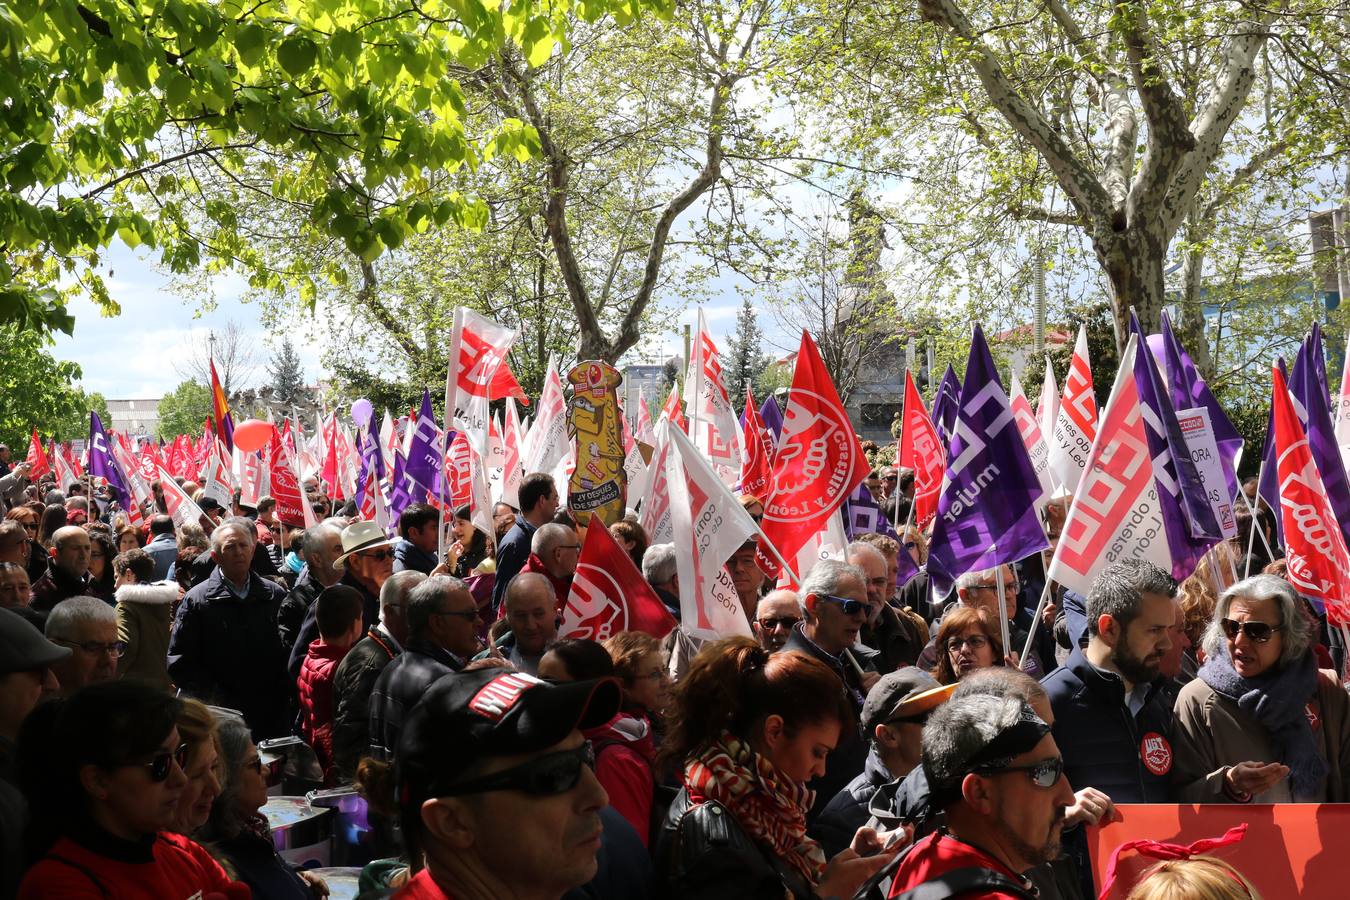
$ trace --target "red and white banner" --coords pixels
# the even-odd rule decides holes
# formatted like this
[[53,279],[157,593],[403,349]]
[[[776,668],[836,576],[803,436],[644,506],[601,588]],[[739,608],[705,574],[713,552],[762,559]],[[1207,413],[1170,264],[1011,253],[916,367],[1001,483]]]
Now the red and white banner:
[[186,523],[201,524],[204,513],[167,471],[161,468],[159,472],[159,479],[162,486],[165,505],[168,514],[173,520],[176,526],[180,527]]
[[1097,414],[1085,325],[1080,327],[1053,433],[1047,436],[1050,448],[1050,468],[1052,476],[1065,494],[1074,494],[1083,475],[1097,432]]
[[1049,449],[1045,440],[1037,419],[1025,394],[1018,375],[1014,372],[1011,380],[1010,407],[1043,492],[1039,500],[1035,503],[1037,509],[1042,509],[1052,496],[1053,482],[1049,469]]
[[138,526],[143,519],[142,511],[143,504],[154,499],[148,482],[141,477],[141,470],[136,459],[121,442],[114,441],[111,449],[114,457],[122,470],[136,507],[132,510],[126,510],[130,523]]
[[573,582],[563,610],[563,620],[558,630],[558,636],[602,641],[624,630],[642,631],[658,639],[664,637],[678,624],[628,555],[615,541],[605,527],[590,527],[587,531]]
[[488,459],[489,423],[489,400],[493,381],[516,336],[516,332],[464,307],[457,307],[454,314],[450,351],[451,364],[445,394],[445,413],[446,427],[465,434],[481,458]]
[[473,493],[471,480],[470,447],[468,436],[463,432],[457,432],[451,442],[445,461],[445,472],[447,477],[448,501],[452,510],[472,503]]
[[672,429],[669,423],[663,420],[656,425],[651,463],[648,471],[650,476],[646,492],[641,498],[640,523],[648,535],[651,544],[673,542],[670,497],[667,470],[670,442],[669,433]]
[[1313,458],[1305,431],[1296,413],[1284,377],[1274,366],[1272,409],[1273,439],[1275,443],[1281,514],[1289,580],[1301,595],[1323,603],[1331,626],[1350,624],[1350,584],[1350,558],[1341,529],[1329,502],[1324,484]]
[[762,498],[769,488],[771,473],[771,451],[765,437],[766,430],[749,388],[747,388],[744,416],[745,424],[743,433],[746,452],[741,475],[741,493]]
[[[570,445],[567,432],[565,399],[555,360],[550,359],[534,424],[530,428],[521,450],[523,470],[526,475],[537,472],[552,473],[564,458]],[[565,492],[567,486],[559,484],[558,489]]]
[[663,419],[672,423],[676,428],[687,433],[689,424],[682,409],[680,391],[673,387],[668,395],[659,417],[658,421]]
[[78,481],[79,477],[70,462],[68,455],[58,446],[54,446],[51,458],[55,473],[57,483],[63,492],[72,484]]
[[1096,576],[1111,564],[1130,558],[1144,559],[1170,572],[1171,556],[1165,532],[1137,383],[1134,377],[1134,362],[1138,349],[1137,336],[1132,334],[1117,371],[1116,379],[1085,472],[1079,483],[1047,577],[1086,597]]
[[639,399],[635,435],[636,439],[651,446],[655,446],[654,424],[644,396],[640,394]]
[[730,488],[739,481],[744,457],[739,426],[724,385],[717,350],[701,307],[698,312],[698,329],[693,356],[686,374],[684,397],[690,422],[690,435],[694,444],[705,456],[724,483]]
[[290,454],[282,435],[274,428],[271,436],[269,458],[271,491],[276,503],[276,516],[281,523],[293,528],[312,527],[314,517]]
[[[900,445],[897,461],[900,466],[913,470],[915,475],[912,514],[915,527],[924,531],[935,517],[940,496],[945,469],[945,450],[934,424],[909,371],[907,369]],[[898,529],[901,523],[892,523]]]
[[520,426],[515,400],[509,397],[505,400],[505,413],[502,440],[504,453],[503,477],[500,497],[501,501],[515,508],[519,508],[518,492],[523,478]]
[[203,496],[217,500],[226,511],[232,510],[232,489],[229,468],[225,463],[226,451],[222,442],[215,440],[202,471],[202,480]]
[[[1335,420],[1334,427],[1335,435],[1343,463],[1350,473],[1350,354],[1342,358],[1347,361],[1343,366],[1342,379],[1338,396],[1333,404],[1332,412]],[[1350,353],[1350,334],[1347,334],[1347,353]]]
[[682,630],[690,636],[709,639],[751,634],[748,615],[742,608],[734,584],[725,569],[726,560],[749,539],[758,533],[753,520],[714,472],[686,435],[680,429],[667,427],[670,444],[666,462],[667,487],[670,497],[671,521],[680,589]]
[[30,482],[36,484],[42,476],[52,469],[46,453],[39,439],[36,429],[34,427],[31,437],[26,459],[30,470],[28,476]]

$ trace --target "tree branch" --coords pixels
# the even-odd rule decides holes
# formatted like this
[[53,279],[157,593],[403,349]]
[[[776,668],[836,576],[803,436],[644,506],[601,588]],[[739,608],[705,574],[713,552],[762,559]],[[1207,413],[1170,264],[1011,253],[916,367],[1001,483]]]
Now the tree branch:
[[1140,166],[1139,174],[1131,186],[1127,200],[1127,219],[1132,220],[1142,211],[1148,214],[1157,209],[1188,153],[1194,148],[1196,141],[1188,126],[1183,108],[1158,62],[1155,42],[1149,29],[1146,11],[1137,0],[1132,0],[1120,7],[1124,41],[1133,82],[1138,92],[1149,128],[1148,141]]

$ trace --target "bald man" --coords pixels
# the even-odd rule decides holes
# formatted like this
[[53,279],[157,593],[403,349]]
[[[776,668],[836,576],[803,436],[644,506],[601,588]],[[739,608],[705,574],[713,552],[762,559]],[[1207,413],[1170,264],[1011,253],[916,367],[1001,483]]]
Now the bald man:
[[53,536],[52,563],[45,575],[32,585],[33,597],[32,608],[44,613],[50,612],[56,604],[68,598],[85,595],[90,582],[89,569],[91,558],[91,543],[88,534],[80,526],[66,526],[56,530]]

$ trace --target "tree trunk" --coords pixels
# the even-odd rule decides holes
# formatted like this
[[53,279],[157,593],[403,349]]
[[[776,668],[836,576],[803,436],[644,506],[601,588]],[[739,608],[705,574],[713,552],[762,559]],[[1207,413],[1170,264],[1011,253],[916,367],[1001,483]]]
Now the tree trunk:
[[1122,232],[1108,232],[1104,234],[1099,230],[1093,236],[1093,247],[1113,289],[1112,310],[1116,328],[1117,351],[1123,353],[1129,336],[1129,316],[1133,308],[1145,335],[1160,330],[1162,312],[1165,302],[1163,267],[1168,242],[1159,222],[1149,227],[1129,226]]

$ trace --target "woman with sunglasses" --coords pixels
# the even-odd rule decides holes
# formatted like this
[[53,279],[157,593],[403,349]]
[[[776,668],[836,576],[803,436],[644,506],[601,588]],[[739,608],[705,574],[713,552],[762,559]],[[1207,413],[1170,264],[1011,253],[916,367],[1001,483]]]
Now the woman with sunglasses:
[[267,818],[260,811],[268,798],[263,763],[245,722],[236,716],[223,715],[218,718],[216,734],[220,749],[221,790],[212,806],[202,836],[207,848],[231,876],[245,883],[252,889],[254,897],[272,900],[307,900],[328,894],[326,885],[319,876],[298,872],[278,854]]
[[947,614],[938,630],[935,643],[938,653],[937,663],[932,672],[933,678],[943,685],[954,684],[973,672],[985,668],[1004,665],[1004,656],[999,629],[991,626],[984,611],[960,606]]
[[1206,658],[1195,679],[1182,689],[1176,701],[1172,777],[1182,802],[1343,802],[1350,799],[1350,698],[1332,671],[1318,669],[1311,648],[1313,625],[1305,614],[1291,585],[1279,577],[1261,574],[1236,583],[1220,596],[1202,644]]
[[824,773],[826,758],[839,742],[844,729],[854,727],[851,705],[839,689],[838,677],[825,663],[801,653],[784,651],[771,656],[751,638],[737,637],[705,645],[677,687],[662,755],[681,770],[683,783],[657,840],[656,860],[658,896],[673,898],[763,898],[805,900],[819,896],[849,897],[893,855],[886,851],[864,858],[859,854],[880,850],[878,835],[870,829],[858,829],[852,846],[828,862],[819,844],[806,834],[806,816],[814,798],[806,782]]
[[39,525],[44,508],[40,503],[30,502],[12,508],[6,513],[6,518],[18,521],[25,529],[30,541],[27,560],[24,561],[24,566],[29,576],[30,584],[40,578],[48,569],[48,556],[38,539]]
[[18,744],[19,780],[28,796],[30,814],[28,853],[35,863],[25,874],[17,896],[23,900],[63,897],[110,897],[133,900],[212,895],[238,900],[251,896],[247,886],[233,881],[198,843],[166,831],[173,827],[186,781],[182,767],[187,757],[175,724],[180,702],[162,692],[137,682],[106,682],[85,687],[70,697],[42,704],[25,722]]

